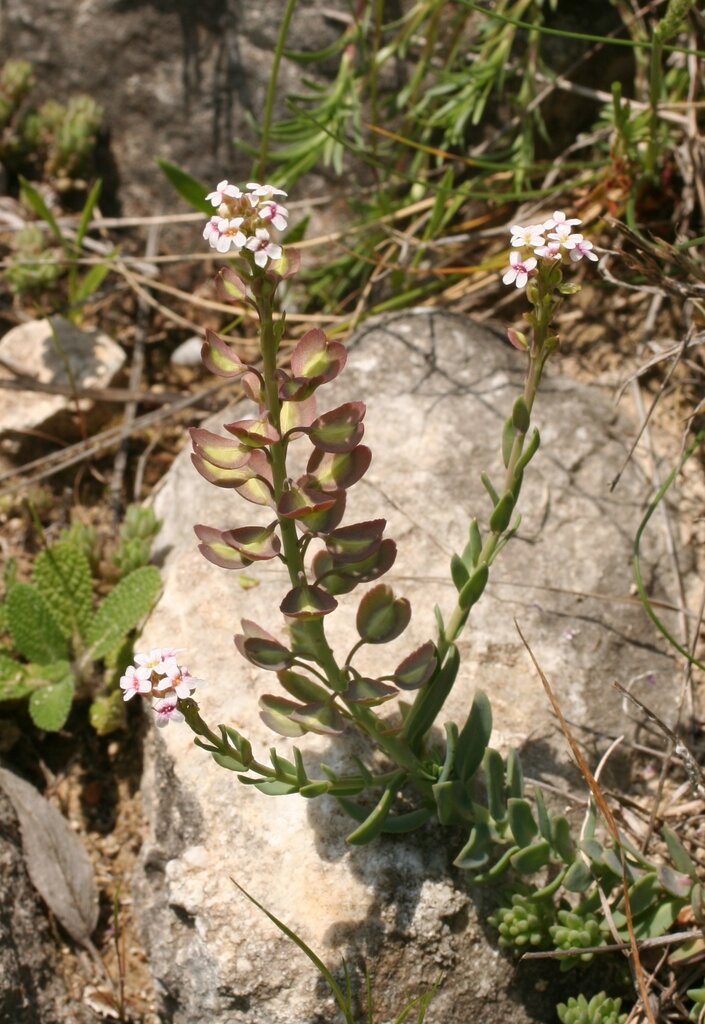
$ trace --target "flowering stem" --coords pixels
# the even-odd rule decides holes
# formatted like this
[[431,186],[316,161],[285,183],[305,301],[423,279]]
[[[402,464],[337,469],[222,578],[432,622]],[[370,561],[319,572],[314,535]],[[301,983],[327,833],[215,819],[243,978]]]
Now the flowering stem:
[[[524,403],[530,417],[544,368],[552,347],[547,343],[550,323],[558,303],[551,301],[551,270],[546,273],[540,272],[536,282],[537,292],[535,302],[535,312],[532,318],[534,329],[533,338],[529,350],[529,362],[523,392]],[[516,429],[507,465],[502,495],[516,495],[521,482],[522,468],[518,473],[517,468],[522,454],[527,431]],[[442,664],[452,643],[460,634],[468,617],[469,609],[459,601],[454,610],[438,643],[439,660]],[[479,555],[476,569],[491,565],[499,543],[506,530],[490,530]]]

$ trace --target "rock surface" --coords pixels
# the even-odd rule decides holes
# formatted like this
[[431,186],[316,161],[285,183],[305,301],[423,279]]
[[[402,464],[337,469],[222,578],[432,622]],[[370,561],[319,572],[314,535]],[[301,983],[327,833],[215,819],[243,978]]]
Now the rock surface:
[[86,1024],[87,1018],[83,1008],[72,1004],[57,972],[56,947],[42,903],[30,881],[24,863],[19,827],[12,807],[4,793],[0,791],[0,873],[3,883],[0,889],[0,1022],[7,1024],[64,1024],[68,1021]]
[[[69,390],[69,395],[43,393],[35,390],[3,390],[0,411],[0,437],[22,437],[27,431],[38,430],[61,437],[78,432],[75,423],[76,403],[71,396],[70,389],[107,387],[115,380],[126,360],[125,351],[107,335],[95,330],[82,330],[59,316],[50,319],[32,320],[14,327],[0,339],[0,377],[13,381],[18,373],[41,383],[62,386]],[[89,422],[96,408],[96,402],[80,398],[77,405]]]
[[[350,849],[343,840],[351,825],[331,799],[269,798],[240,784],[193,746],[188,729],[171,726],[151,739],[143,790],[150,820],[136,896],[146,948],[164,996],[164,1020],[176,1024],[208,1019],[213,1024],[323,1024],[334,1019],[331,1000],[307,960],[233,887],[233,878],[305,939],[333,967],[344,956],[358,982],[363,963],[372,971],[378,1020],[393,1018],[411,996],[444,978],[426,1019],[428,1024],[524,1024],[555,1019],[555,998],[523,967],[518,971],[496,950],[485,907],[450,863],[465,838],[430,827],[417,834]],[[629,600],[631,548],[648,486],[632,463],[612,495],[608,485],[621,465],[632,434],[604,394],[548,373],[535,413],[543,445],[527,473],[521,498],[522,530],[494,566],[491,582],[462,641],[463,668],[443,715],[462,723],[477,685],[491,696],[495,721],[494,747],[520,746],[533,774],[582,794],[541,687],[514,628],[516,618],[553,685],[566,715],[590,750],[595,737],[627,728],[612,681],[635,682],[635,692],[658,708],[655,690],[666,695],[675,673],[638,604]],[[368,475],[350,491],[346,523],[385,515],[400,556],[385,581],[413,602],[411,627],[392,644],[367,654],[368,666],[389,671],[415,646],[434,636],[433,605],[449,613],[455,600],[447,569],[451,553],[464,546],[470,515],[487,516],[488,500],[478,478],[481,470],[500,476],[498,447],[502,424],[522,381],[522,357],[495,335],[463,317],[422,310],[369,324],[353,339],[348,367],[337,381],[319,391],[319,411],[363,396],[368,406],[365,437],[374,454]],[[192,531],[194,521],[223,528],[263,521],[260,509],[202,481],[182,452],[156,499],[156,512],[165,522],[159,539],[165,591],[142,640],[142,646],[178,646],[193,673],[211,682],[198,698],[208,723],[226,722],[246,733],[262,757],[273,742],[285,753],[288,742],[272,735],[258,718],[257,695],[276,689],[271,676],[240,660],[231,643],[242,615],[283,636],[278,604],[288,586],[284,572],[270,561],[256,574],[260,585],[242,590],[236,573],[216,568],[199,557]],[[357,638],[353,623],[361,587],[328,620],[328,634],[340,654]],[[319,736],[298,741],[310,763],[347,761],[352,750]],[[213,430],[237,415],[232,410],[208,424]],[[650,582],[659,581],[658,558]]]
[[[156,158],[166,158],[208,183],[226,176],[236,180],[251,175],[252,157],[244,153],[235,140],[245,138],[256,144],[257,137],[247,122],[260,120],[286,0],[270,0],[265,5],[241,3],[240,0],[76,0],[73,4],[54,0],[5,0],[0,8],[0,62],[10,57],[28,59],[34,66],[38,84],[32,96],[37,103],[50,97],[64,102],[74,93],[87,93],[105,108],[104,124],[109,133],[113,181],[107,180],[106,194],[119,192],[124,215],[150,215],[168,209],[176,201],[173,190],[156,166]],[[298,0],[288,45],[293,50],[315,51],[333,43],[344,29],[349,11],[347,0]],[[279,76],[279,96],[301,90],[301,67],[285,58]],[[303,73],[315,77],[321,69],[307,66]],[[100,167],[103,178],[111,178],[110,166]]]

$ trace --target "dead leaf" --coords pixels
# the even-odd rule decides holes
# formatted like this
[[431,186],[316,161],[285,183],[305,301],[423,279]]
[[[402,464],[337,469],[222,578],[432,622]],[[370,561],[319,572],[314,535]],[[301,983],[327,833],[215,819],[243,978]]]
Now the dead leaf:
[[19,822],[27,871],[33,884],[51,911],[72,938],[81,945],[88,945],[98,919],[98,894],[93,867],[85,848],[64,817],[29,783],[7,770],[0,768],[0,785],[11,801]]
[[98,988],[94,986],[87,986],[84,992],[83,999],[87,1006],[104,1019],[120,1020],[120,1012],[114,995],[108,990],[104,988]]

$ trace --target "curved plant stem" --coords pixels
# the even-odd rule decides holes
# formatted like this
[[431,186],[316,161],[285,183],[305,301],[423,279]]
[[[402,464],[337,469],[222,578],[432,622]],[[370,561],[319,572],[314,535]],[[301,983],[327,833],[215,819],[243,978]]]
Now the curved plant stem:
[[273,111],[278,79],[279,70],[288,35],[289,27],[298,0],[288,0],[274,53],[274,60],[268,84],[263,117],[261,142],[258,166],[258,174],[261,181],[265,178]]

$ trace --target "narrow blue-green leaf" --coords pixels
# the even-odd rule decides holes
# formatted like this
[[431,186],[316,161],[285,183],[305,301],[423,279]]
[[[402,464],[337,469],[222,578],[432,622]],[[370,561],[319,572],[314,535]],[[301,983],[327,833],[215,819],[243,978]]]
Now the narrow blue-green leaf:
[[102,179],[97,179],[92,188],[85,202],[77,230],[75,244],[77,249],[80,250],[88,228],[95,207],[99,198],[102,188]]
[[352,845],[363,845],[375,838],[382,830],[403,777],[403,773],[397,773],[386,786],[381,798],[362,824],[345,838]]
[[67,243],[54,216],[39,192],[20,174],[19,178],[22,196],[36,215],[46,222],[52,232],[62,247],[67,248]]
[[211,203],[204,198],[211,190],[211,189],[176,165],[165,159],[158,159],[157,162],[160,168],[178,194],[196,210],[210,216],[214,213]]

